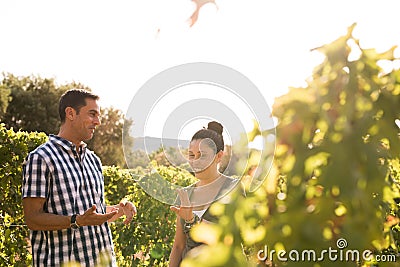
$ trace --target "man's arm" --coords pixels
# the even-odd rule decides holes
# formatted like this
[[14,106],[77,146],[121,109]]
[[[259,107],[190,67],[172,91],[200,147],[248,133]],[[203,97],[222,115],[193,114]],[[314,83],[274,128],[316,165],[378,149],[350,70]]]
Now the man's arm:
[[23,206],[25,221],[29,229],[34,230],[58,230],[65,229],[70,227],[70,222],[71,216],[66,216],[58,215],[47,213],[43,211],[43,206],[46,200],[45,198],[35,198],[27,197],[29,198],[24,198],[22,202]]
[[[39,198],[27,197],[22,200],[25,221],[29,229],[34,230],[41,230],[48,231],[65,229],[70,228],[70,222],[72,214],[67,216],[48,213],[43,210],[43,206],[46,200],[45,198]],[[96,212],[96,205],[91,206],[84,214],[78,215],[76,219],[76,223],[81,226],[90,225],[100,225],[112,218],[118,211],[114,210],[108,213],[104,214],[100,214]]]

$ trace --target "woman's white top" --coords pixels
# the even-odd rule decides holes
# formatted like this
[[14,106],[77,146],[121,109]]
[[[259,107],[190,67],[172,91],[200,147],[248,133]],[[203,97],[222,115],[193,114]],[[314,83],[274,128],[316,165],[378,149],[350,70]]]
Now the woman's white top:
[[195,213],[199,218],[203,218],[202,217],[206,211],[208,209],[203,209],[201,210],[194,210],[193,213]]

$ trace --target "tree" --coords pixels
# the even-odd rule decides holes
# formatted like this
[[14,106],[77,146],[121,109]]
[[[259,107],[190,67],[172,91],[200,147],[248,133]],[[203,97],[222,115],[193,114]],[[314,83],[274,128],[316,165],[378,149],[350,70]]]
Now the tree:
[[60,122],[58,111],[58,102],[61,95],[69,89],[76,88],[81,88],[90,89],[85,86],[74,82],[59,86],[55,83],[54,79],[43,78],[32,76],[18,77],[10,74],[4,76],[0,86],[6,90],[11,90],[10,99],[3,121],[7,128],[11,128],[18,130],[44,132],[47,134],[54,134],[58,133]]
[[[92,91],[89,87],[76,82],[73,82],[61,85],[57,85],[54,79],[43,78],[33,76],[21,77],[17,77],[11,74],[6,74],[0,84],[0,93],[4,92],[5,98],[7,90],[11,92],[7,100],[9,100],[3,121],[8,129],[12,127],[15,131],[20,130],[31,132],[43,132],[47,134],[57,134],[60,126],[60,120],[58,110],[59,99],[63,93],[70,89],[78,88]],[[128,121],[124,122],[124,116],[121,111],[111,108],[105,108],[102,112],[102,124],[96,131],[93,139],[88,142],[89,148],[93,149],[100,157],[105,165],[117,165],[121,167],[126,166],[122,146],[122,129],[125,122],[128,129],[133,122]],[[5,107],[0,100],[0,107]],[[129,144],[129,136],[125,142]],[[3,100],[3,95],[0,95],[0,99]],[[1,108],[0,110],[0,119],[1,117]]]
[[0,120],[2,120],[6,112],[8,104],[11,91],[10,89],[1,84],[0,85]]
[[124,114],[120,110],[110,107],[111,108],[106,108],[101,111],[101,124],[95,131],[93,138],[86,143],[88,143],[88,147],[95,151],[96,153],[101,159],[103,165],[111,166],[116,165],[114,166],[126,167],[122,141],[124,133],[124,144],[129,147],[129,143],[133,145],[133,141],[123,130],[123,128],[129,129],[132,124],[132,121],[126,120]]

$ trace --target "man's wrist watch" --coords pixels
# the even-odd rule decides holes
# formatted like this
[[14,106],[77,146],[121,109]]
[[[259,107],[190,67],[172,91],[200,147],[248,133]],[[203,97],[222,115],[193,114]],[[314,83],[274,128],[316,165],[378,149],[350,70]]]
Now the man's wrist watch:
[[71,216],[70,227],[70,228],[75,230],[79,228],[80,227],[79,224],[77,224],[76,220],[77,214],[75,214]]

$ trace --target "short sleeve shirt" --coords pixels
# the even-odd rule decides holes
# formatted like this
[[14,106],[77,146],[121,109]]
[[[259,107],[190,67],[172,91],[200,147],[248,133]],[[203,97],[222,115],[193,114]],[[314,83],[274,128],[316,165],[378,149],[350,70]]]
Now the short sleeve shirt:
[[[76,214],[82,214],[95,203],[98,213],[106,213],[106,207],[104,197],[104,179],[102,173],[102,167],[99,158],[82,143],[77,152],[75,145],[71,142],[55,135],[49,135],[49,141],[37,148],[28,155],[23,167],[23,176],[22,197],[37,197],[46,199],[43,209],[47,213],[69,216]],[[53,231],[30,231],[33,261],[33,266],[59,266],[67,262],[75,262],[87,267],[97,265],[102,257],[110,260],[110,266],[116,266],[111,233],[107,222],[98,226],[83,226],[76,230],[70,228]]]

